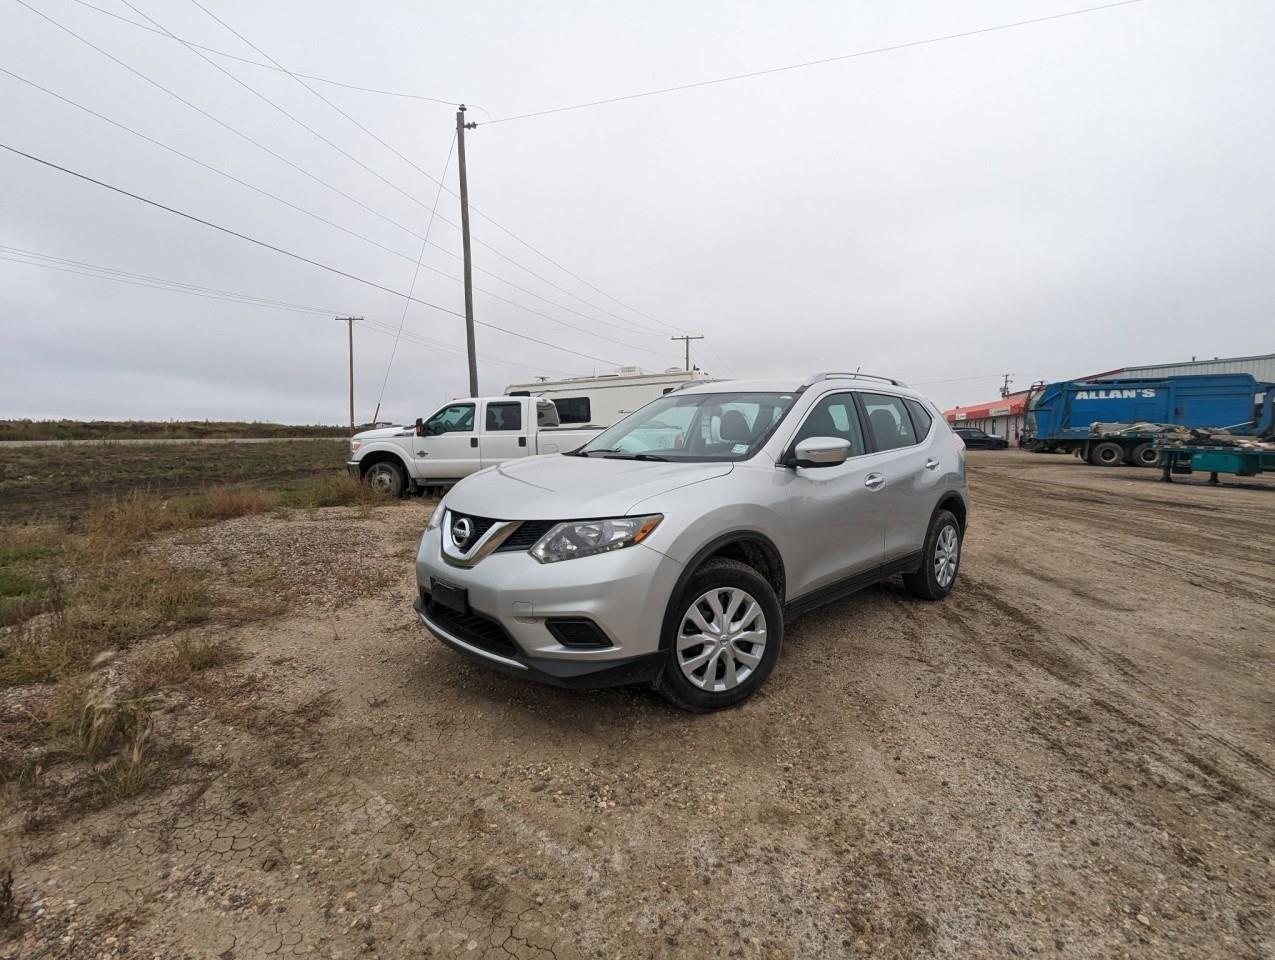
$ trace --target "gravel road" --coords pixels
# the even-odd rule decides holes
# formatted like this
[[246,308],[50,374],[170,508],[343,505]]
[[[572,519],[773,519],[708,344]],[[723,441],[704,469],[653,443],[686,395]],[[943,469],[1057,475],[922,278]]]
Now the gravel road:
[[[1008,452],[971,453],[972,521],[958,589],[945,603],[920,603],[885,585],[794,622],[772,682],[743,708],[708,716],[684,716],[642,690],[576,694],[522,683],[472,666],[424,635],[412,618],[409,557],[430,506],[417,502],[363,516],[332,510],[324,520],[247,518],[215,528],[206,551],[232,563],[236,549],[274,544],[311,564],[333,553],[395,574],[374,596],[329,603],[321,593],[285,617],[236,629],[243,651],[218,709],[175,703],[158,728],[192,750],[184,774],[136,801],[38,835],[6,838],[31,919],[1,951],[8,957],[116,956],[258,957],[303,954],[337,957],[871,957],[1272,958],[1275,942],[1275,482],[1159,484],[1154,470],[1090,468],[1073,459]],[[297,576],[319,590],[325,573],[307,567]]]

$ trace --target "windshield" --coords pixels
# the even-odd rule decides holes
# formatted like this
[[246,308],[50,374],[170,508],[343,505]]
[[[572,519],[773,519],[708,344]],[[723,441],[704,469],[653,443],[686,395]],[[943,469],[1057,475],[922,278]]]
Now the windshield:
[[575,455],[632,459],[700,461],[735,461],[750,458],[764,443],[787,412],[796,396],[791,393],[673,393],[657,399],[606,430],[577,451]]

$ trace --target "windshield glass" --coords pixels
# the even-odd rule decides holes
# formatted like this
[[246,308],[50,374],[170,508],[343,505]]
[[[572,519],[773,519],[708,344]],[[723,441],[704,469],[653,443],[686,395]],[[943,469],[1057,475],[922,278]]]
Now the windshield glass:
[[791,406],[795,396],[791,393],[673,393],[657,399],[606,430],[575,453],[581,456],[610,457],[636,459],[702,461],[732,461],[748,459],[761,447]]

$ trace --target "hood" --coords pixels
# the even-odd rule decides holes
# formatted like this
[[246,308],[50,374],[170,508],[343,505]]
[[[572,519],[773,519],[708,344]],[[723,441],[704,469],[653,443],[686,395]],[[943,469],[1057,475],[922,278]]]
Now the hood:
[[380,439],[414,435],[415,427],[399,426],[394,426],[363,431],[354,435],[352,439],[364,442]]
[[598,518],[628,514],[640,501],[695,483],[727,475],[734,468],[731,462],[697,463],[653,462],[552,455],[509,461],[475,474],[459,482],[446,496],[448,508],[482,517],[513,520],[554,520]]

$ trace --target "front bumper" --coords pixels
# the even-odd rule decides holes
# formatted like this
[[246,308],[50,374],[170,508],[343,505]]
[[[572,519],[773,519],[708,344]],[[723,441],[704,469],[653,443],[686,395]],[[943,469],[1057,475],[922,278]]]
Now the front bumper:
[[[641,544],[601,555],[542,565],[524,551],[491,553],[470,567],[454,567],[443,560],[439,527],[425,533],[417,555],[417,577],[421,592],[413,606],[424,625],[447,646],[489,666],[552,684],[581,687],[610,686],[654,680],[661,667],[660,636],[666,605],[682,569],[680,564]],[[608,646],[584,647],[563,645],[547,623],[565,620],[588,620],[605,636]],[[471,615],[459,616],[423,600],[435,579],[466,591]]]
[[419,596],[412,604],[422,623],[440,642],[467,657],[499,671],[556,686],[580,689],[591,689],[651,682],[659,675],[664,654],[658,652],[617,660],[577,660],[527,656],[519,652],[510,657],[498,655],[467,642],[444,627],[431,620]]
[[361,466],[359,461],[347,461],[346,466],[348,474],[356,479],[361,477]]

